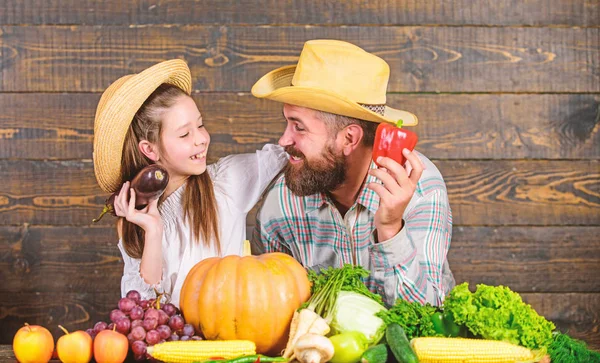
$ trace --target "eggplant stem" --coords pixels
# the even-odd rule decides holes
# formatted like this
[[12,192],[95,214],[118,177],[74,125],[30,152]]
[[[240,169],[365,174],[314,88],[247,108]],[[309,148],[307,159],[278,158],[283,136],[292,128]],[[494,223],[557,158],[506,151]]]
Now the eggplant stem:
[[113,210],[112,206],[107,204],[107,205],[104,206],[103,210],[99,216],[97,216],[99,217],[94,219],[91,221],[95,223],[99,221],[100,221],[105,214],[113,211]]

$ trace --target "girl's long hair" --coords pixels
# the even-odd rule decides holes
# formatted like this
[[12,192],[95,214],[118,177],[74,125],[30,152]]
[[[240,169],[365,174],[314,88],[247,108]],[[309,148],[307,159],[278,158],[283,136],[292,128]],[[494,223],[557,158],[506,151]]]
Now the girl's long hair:
[[[186,93],[176,86],[168,84],[161,84],[147,99],[135,115],[126,135],[124,143],[121,167],[121,182],[131,181],[142,168],[154,163],[138,150],[139,141],[147,140],[161,148],[162,116],[164,111],[171,107],[179,97],[189,97]],[[190,224],[196,244],[202,239],[204,245],[210,248],[213,240],[215,249],[220,256],[221,251],[218,221],[217,206],[212,181],[207,171],[199,175],[191,175],[187,180],[182,200],[183,202],[184,220]],[[144,248],[144,229],[128,221],[124,218],[119,218],[122,222],[122,242],[127,254],[133,258],[141,258]],[[161,197],[159,204],[163,201]]]

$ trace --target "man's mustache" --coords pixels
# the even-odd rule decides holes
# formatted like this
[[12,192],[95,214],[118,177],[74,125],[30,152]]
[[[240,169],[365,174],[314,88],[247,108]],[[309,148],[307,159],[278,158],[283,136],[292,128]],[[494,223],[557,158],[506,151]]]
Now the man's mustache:
[[289,154],[291,156],[299,158],[305,158],[304,154],[292,146],[287,146],[285,147],[284,148],[285,152]]

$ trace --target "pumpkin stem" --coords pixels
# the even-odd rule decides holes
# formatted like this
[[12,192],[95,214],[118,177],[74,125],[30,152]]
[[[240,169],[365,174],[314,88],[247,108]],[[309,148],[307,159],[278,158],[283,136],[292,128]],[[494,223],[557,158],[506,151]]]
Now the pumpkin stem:
[[242,257],[249,256],[251,255],[251,248],[249,240],[244,240],[243,247]]

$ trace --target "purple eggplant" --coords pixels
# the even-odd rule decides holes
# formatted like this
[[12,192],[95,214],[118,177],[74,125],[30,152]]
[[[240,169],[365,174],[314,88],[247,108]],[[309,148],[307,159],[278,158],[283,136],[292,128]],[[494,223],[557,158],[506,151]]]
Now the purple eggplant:
[[[166,170],[157,164],[152,164],[143,168],[133,179],[130,187],[134,189],[136,196],[136,209],[142,209],[155,199],[159,198],[164,192],[168,184],[169,176]],[[103,210],[99,217],[93,220],[93,222],[97,222],[107,213],[109,213],[116,217],[114,209],[114,201],[119,192],[114,192],[106,201]]]

